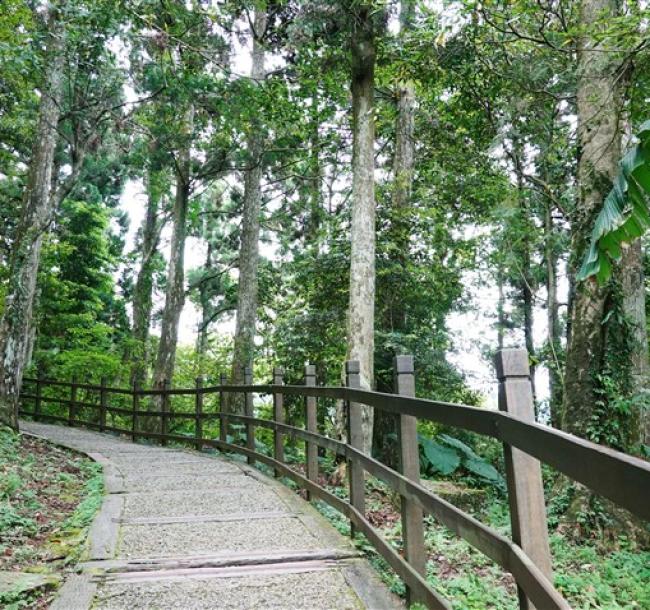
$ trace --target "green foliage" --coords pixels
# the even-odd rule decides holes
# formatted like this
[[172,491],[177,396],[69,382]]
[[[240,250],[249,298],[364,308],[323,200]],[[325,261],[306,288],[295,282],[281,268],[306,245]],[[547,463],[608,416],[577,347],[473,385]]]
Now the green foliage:
[[493,466],[474,452],[469,446],[458,439],[446,434],[438,434],[436,438],[440,442],[436,442],[431,439],[421,435],[419,437],[419,442],[421,449],[421,462],[425,472],[436,472],[446,476],[454,474],[461,466],[465,472],[476,476],[480,480],[496,485],[500,488],[504,488],[505,484],[503,478]]
[[65,200],[62,204],[56,229],[44,247],[42,269],[40,276],[41,288],[39,306],[36,314],[40,329],[34,353],[35,366],[45,374],[60,379],[69,379],[74,375],[83,378],[90,374],[96,379],[106,376],[113,379],[119,376],[122,366],[119,344],[126,330],[124,304],[114,293],[115,288],[113,276],[117,260],[111,250],[110,211],[100,203]]
[[650,194],[650,119],[641,125],[637,135],[639,142],[628,151],[619,164],[619,172],[601,210],[596,218],[592,232],[590,245],[577,277],[580,281],[595,275],[600,284],[604,284],[612,275],[612,261],[619,261],[622,253],[621,246],[641,237],[650,226],[650,210],[647,205]]
[[461,462],[460,454],[450,447],[445,447],[427,438],[421,438],[420,442],[423,448],[423,452],[427,462],[427,466],[439,472],[444,475],[452,474],[459,466]]

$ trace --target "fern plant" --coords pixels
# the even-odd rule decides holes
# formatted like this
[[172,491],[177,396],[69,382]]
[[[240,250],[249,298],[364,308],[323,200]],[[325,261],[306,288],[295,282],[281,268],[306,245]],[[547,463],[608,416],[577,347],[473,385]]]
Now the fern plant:
[[614,182],[613,187],[605,199],[603,206],[596,219],[592,232],[590,246],[578,274],[579,281],[595,276],[600,284],[604,284],[611,276],[612,262],[620,260],[622,244],[630,242],[641,237],[650,226],[650,209],[648,205],[648,197],[650,193],[650,119],[642,125],[638,134],[639,142],[625,154],[619,164],[619,172]]

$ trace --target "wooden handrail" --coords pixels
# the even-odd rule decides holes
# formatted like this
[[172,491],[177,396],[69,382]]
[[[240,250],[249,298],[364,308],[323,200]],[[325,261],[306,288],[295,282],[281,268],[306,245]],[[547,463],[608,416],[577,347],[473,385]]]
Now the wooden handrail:
[[[514,493],[534,493],[521,484],[532,477],[541,491],[541,476],[536,458],[646,520],[650,520],[647,492],[650,487],[650,463],[518,416],[527,413],[533,418],[526,353],[511,351],[501,356],[500,381],[500,405],[512,412],[487,410],[471,406],[412,397],[412,382],[402,396],[356,388],[355,363],[347,363],[347,387],[315,386],[311,367],[306,367],[306,385],[283,385],[281,370],[274,370],[274,384],[253,384],[250,368],[243,385],[204,386],[200,379],[194,388],[170,388],[167,382],[162,389],[118,388],[108,387],[104,379],[100,385],[26,378],[26,383],[36,382],[36,393],[22,393],[22,399],[34,401],[34,412],[21,411],[33,417],[103,430],[166,443],[171,441],[241,453],[252,464],[259,462],[271,467],[277,476],[288,477],[308,492],[310,498],[320,498],[350,518],[352,531],[361,531],[404,581],[409,595],[431,608],[450,609],[448,602],[432,589],[423,576],[423,532],[417,528],[404,558],[376,532],[365,517],[363,473],[367,472],[381,480],[401,496],[406,517],[421,522],[422,511],[429,514],[512,574],[519,588],[521,608],[569,610],[569,605],[552,585],[549,560],[544,561],[544,552],[533,562],[531,550],[543,549],[546,533],[536,533],[521,545],[508,539],[420,485],[417,469],[400,473],[362,452],[358,436],[358,413],[362,404],[399,415],[409,443],[415,442],[414,417],[482,434],[503,442],[509,465],[508,491],[511,501]],[[350,465],[350,503],[337,497],[316,483],[315,447],[323,448],[345,458]],[[315,410],[317,398],[343,400],[348,406],[350,444],[321,435],[316,431]],[[219,394],[221,406],[226,393],[245,394],[246,414],[206,411],[202,397],[207,394]],[[307,477],[294,471],[284,463],[283,437],[306,441]],[[306,429],[284,423],[284,404],[282,396],[305,397],[307,409]],[[252,416],[252,394],[273,395],[274,407],[272,421]],[[254,427],[263,427],[274,431],[274,458],[255,451]],[[228,421],[244,423],[246,446],[226,442]],[[194,434],[184,435],[168,432],[168,423],[177,418],[194,420]],[[172,411],[171,396],[194,397],[194,411]],[[139,430],[136,422],[151,417],[161,417],[160,432]],[[106,424],[106,412],[132,418],[128,429]],[[42,412],[42,403],[58,403],[68,407],[67,417]],[[139,409],[140,398],[162,396],[163,409]],[[108,405],[108,398],[112,393],[132,397],[131,408]],[[219,420],[219,438],[205,438],[203,421]],[[78,420],[78,410],[87,407],[99,410],[99,422]],[[99,392],[99,404],[76,400],[77,389]],[[71,389],[70,398],[46,396],[41,391],[48,386]],[[537,508],[528,520],[544,519],[543,493],[538,491]],[[412,360],[403,360],[399,366],[412,377]],[[503,367],[513,367],[509,375]]]
[[[325,386],[314,387],[291,385],[230,385],[162,390],[138,390],[140,396],[193,396],[199,393],[239,393],[278,394],[321,398],[325,397],[364,404],[394,413],[408,415],[485,435],[518,448],[633,513],[644,520],[650,520],[650,504],[647,500],[647,491],[650,487],[650,463],[553,428],[525,421],[507,413],[458,404],[343,387]],[[134,394],[132,389],[105,387],[106,393]],[[54,385],[71,388],[71,383],[43,380],[42,386]],[[80,388],[100,390],[103,386],[88,384],[76,384]],[[145,416],[159,416],[159,412],[145,411],[138,414]],[[41,401],[55,400],[67,404],[66,400],[41,396]],[[27,378],[29,382],[38,380]],[[188,418],[194,415],[188,412]]]

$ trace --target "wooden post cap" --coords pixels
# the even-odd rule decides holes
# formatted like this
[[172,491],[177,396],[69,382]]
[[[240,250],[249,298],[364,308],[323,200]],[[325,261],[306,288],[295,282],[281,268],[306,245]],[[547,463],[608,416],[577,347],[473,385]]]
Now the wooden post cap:
[[530,370],[528,357],[528,353],[526,349],[504,349],[497,352],[495,356],[495,367],[498,380],[502,380],[509,377],[530,377]]
[[346,373],[351,374],[360,373],[360,362],[356,360],[349,360],[345,362],[345,369]]
[[412,355],[399,355],[394,358],[393,362],[394,370],[396,374],[414,374],[414,359]]
[[305,366],[305,377],[315,377],[316,375],[316,366],[314,365],[308,364],[306,365]]

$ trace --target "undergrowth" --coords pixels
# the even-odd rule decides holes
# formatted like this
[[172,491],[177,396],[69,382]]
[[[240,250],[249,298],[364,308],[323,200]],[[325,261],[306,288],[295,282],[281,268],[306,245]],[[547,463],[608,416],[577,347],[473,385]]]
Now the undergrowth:
[[[575,610],[633,610],[650,608],[650,552],[633,549],[621,539],[615,547],[608,548],[592,541],[580,543],[555,531],[550,537],[555,586]],[[516,587],[513,577],[484,555],[431,518],[426,518],[427,579],[436,591],[451,602],[454,610],[518,610]],[[509,537],[510,531],[508,507],[502,495],[495,493],[488,496],[485,507],[474,515],[501,534]],[[391,591],[403,597],[406,590],[401,580],[362,535],[357,535],[354,542],[375,568]],[[400,520],[388,516],[377,526],[381,533],[398,551],[402,552],[401,527]],[[350,536],[349,521],[336,510],[321,502],[316,502],[316,507],[343,535]],[[370,482],[367,489],[367,511],[370,515],[378,510],[374,482]],[[328,490],[340,496],[346,495],[345,487],[329,486]],[[387,507],[385,501],[381,508],[386,513],[398,511],[396,507]]]
[[86,531],[102,501],[103,481],[101,467],[91,460],[38,439],[16,434],[6,428],[0,428],[0,571],[38,574],[43,576],[44,586],[27,592],[16,587],[0,592],[0,607],[10,610],[45,607],[57,580],[56,576],[79,558],[86,535]]

